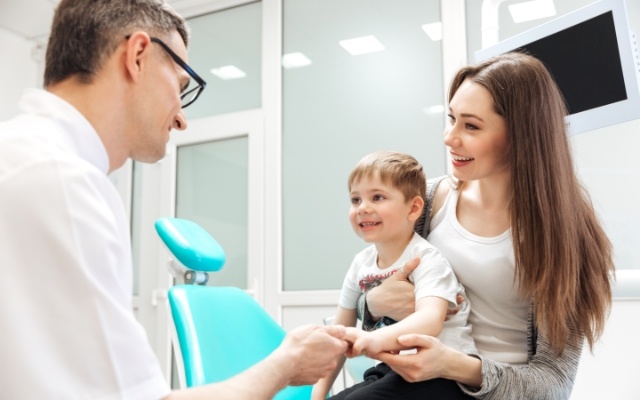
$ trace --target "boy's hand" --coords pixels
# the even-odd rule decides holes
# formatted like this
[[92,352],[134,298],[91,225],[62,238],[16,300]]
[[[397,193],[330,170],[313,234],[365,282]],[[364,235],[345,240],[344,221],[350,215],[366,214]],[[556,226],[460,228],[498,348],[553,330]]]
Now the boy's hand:
[[358,328],[347,328],[347,332],[344,339],[351,344],[350,348],[346,352],[346,357],[355,357],[361,355],[366,355],[375,354],[381,351],[380,347],[375,339],[375,335],[371,332],[364,331]]

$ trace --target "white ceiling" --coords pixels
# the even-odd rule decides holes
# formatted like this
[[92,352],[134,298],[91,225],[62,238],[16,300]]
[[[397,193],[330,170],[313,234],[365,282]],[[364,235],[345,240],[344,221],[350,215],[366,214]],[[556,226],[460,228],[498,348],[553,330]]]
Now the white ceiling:
[[[18,35],[29,40],[34,40],[45,42],[49,31],[55,7],[59,0],[0,0],[0,28]],[[201,12],[233,6],[248,1],[236,0],[167,0],[173,7],[184,16],[188,17]]]
[[46,37],[48,31],[52,20],[54,8],[58,0],[0,0],[0,27],[6,30],[19,35],[27,39],[38,39]]

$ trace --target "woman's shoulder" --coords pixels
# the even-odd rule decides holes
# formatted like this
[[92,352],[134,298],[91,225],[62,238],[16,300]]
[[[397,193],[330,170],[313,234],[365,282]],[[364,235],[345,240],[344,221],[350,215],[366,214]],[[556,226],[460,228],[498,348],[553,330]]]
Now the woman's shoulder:
[[[431,216],[435,215],[441,208],[452,189],[457,190],[458,183],[455,179],[449,176],[446,175],[431,179],[427,182],[428,192],[433,192],[431,200],[432,203],[431,208]],[[433,185],[437,185],[434,189]]]

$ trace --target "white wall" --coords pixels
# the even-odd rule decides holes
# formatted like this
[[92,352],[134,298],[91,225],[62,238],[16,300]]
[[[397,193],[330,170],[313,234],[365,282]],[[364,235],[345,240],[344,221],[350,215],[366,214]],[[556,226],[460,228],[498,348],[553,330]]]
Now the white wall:
[[42,81],[39,75],[40,66],[34,60],[32,56],[32,50],[36,44],[17,35],[0,28],[0,48],[3,52],[2,61],[0,64],[0,121],[8,119],[14,116],[18,113],[17,103],[24,89],[28,87],[38,87]]
[[640,119],[572,136],[572,143],[577,171],[582,181],[588,189],[595,207],[614,246],[614,254],[617,270],[617,283],[614,288],[614,304],[602,338],[596,345],[592,354],[587,347],[584,351],[571,400],[585,400],[611,398],[622,400],[640,400],[637,387],[637,380],[640,376],[640,365],[632,360],[640,360],[640,343],[635,339],[640,325],[640,272],[640,259],[637,250],[640,245],[640,238],[634,229],[640,222],[640,192],[636,187],[640,173],[640,167],[633,161],[636,149],[640,148]]
[[640,313],[640,299],[633,300],[615,300],[614,305],[605,329],[605,333],[601,340],[596,343],[592,353],[586,345],[583,351],[580,366],[572,394],[571,400],[611,399],[622,400],[636,400],[640,398],[637,381],[640,377],[640,365],[637,361],[640,357],[640,342],[636,339],[640,321],[637,317]]

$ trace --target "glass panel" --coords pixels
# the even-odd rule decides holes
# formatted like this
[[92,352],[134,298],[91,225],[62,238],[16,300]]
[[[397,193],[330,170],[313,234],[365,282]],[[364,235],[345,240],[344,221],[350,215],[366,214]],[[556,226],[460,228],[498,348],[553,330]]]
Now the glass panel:
[[217,285],[234,286],[247,289],[247,275],[248,171],[248,137],[244,137],[221,140],[179,147],[177,154],[176,217],[191,220],[198,223],[214,237],[224,249],[227,257],[226,263],[222,270],[210,274],[208,285]]
[[[184,110],[187,118],[196,118],[256,108],[261,108],[261,28],[262,24],[261,3],[257,2],[189,19],[188,23],[192,32],[188,51],[189,65],[207,82],[207,86],[196,102]],[[233,66],[246,75],[238,78],[222,79],[212,74],[211,69]]]
[[[290,61],[290,53],[302,53],[312,62],[304,67],[283,69],[283,182],[284,290],[339,289],[354,254],[367,245],[352,232],[348,219],[349,202],[346,183],[349,172],[362,156],[372,151],[386,149],[411,153],[423,164],[428,176],[434,177],[445,173],[445,153],[442,141],[443,121],[442,42],[433,40],[424,32],[422,25],[440,22],[439,0],[354,0],[347,2],[340,0],[283,0],[284,22],[283,61]],[[353,56],[340,45],[339,41],[372,35],[385,47],[383,51]]]

